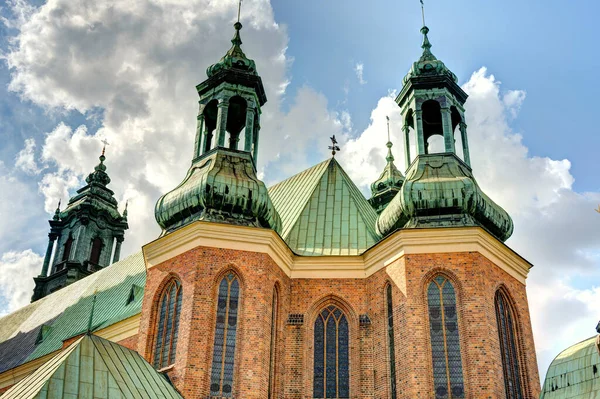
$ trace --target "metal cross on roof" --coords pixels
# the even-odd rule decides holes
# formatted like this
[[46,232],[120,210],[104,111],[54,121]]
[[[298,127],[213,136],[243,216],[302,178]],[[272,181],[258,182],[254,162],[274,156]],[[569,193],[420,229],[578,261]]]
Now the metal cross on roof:
[[335,135],[333,135],[330,139],[332,143],[332,145],[327,147],[329,148],[328,149],[332,150],[332,155],[335,156],[336,152],[340,151],[340,147],[336,145],[338,144],[338,143],[335,137]]
[[106,155],[105,154],[105,150],[107,145],[110,145],[108,141],[105,139],[104,138],[101,142],[104,144],[102,152],[102,156]]

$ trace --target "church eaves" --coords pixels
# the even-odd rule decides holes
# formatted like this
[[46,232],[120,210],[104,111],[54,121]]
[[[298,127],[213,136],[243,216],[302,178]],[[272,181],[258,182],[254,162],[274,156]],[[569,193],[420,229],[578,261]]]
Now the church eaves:
[[300,255],[314,256],[329,255],[359,255],[378,242],[380,238],[374,227],[378,216],[363,195],[334,158],[330,158],[269,188],[269,194],[282,219],[282,237],[294,252]]

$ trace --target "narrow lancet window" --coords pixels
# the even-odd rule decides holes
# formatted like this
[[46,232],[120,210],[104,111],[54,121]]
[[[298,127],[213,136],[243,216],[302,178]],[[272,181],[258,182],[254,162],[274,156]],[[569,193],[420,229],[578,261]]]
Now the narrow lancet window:
[[73,242],[73,238],[72,235],[69,235],[67,240],[64,245],[63,252],[62,261],[66,261],[70,259],[70,255]]
[[278,291],[276,287],[273,292],[272,306],[271,329],[271,336],[270,355],[268,397],[270,399],[275,397],[276,379],[276,364],[277,340],[278,336],[277,332],[278,320]]
[[178,337],[179,317],[180,317],[182,298],[182,288],[180,282],[176,280],[171,280],[164,289],[159,300],[158,317],[158,322],[155,343],[154,358],[153,362],[155,368],[160,369],[172,365],[175,361],[176,348]]
[[394,329],[392,287],[388,284],[386,289],[387,309],[387,329],[388,341],[389,359],[390,379],[391,399],[397,399],[396,388],[396,375],[395,352]]
[[91,252],[90,257],[90,262],[97,265],[99,263],[103,245],[101,237],[97,237],[92,240]]
[[314,327],[314,365],[313,398],[349,398],[349,332],[347,319],[343,312],[337,307],[330,305],[317,316]]
[[238,316],[238,308],[240,293],[239,281],[233,273],[228,273],[221,281],[219,287],[213,354],[210,391],[212,396],[227,397],[231,397],[232,395],[234,380],[234,369],[235,351]]
[[427,294],[428,302],[432,356],[435,399],[453,399],[464,398],[464,386],[456,304],[456,297],[454,288],[450,281],[442,276],[436,276],[429,285]]
[[498,291],[495,300],[495,305],[498,327],[504,377],[504,381],[507,399],[521,399],[523,396],[520,378],[519,356],[517,350],[515,327],[513,314],[509,304],[509,300],[502,291]]

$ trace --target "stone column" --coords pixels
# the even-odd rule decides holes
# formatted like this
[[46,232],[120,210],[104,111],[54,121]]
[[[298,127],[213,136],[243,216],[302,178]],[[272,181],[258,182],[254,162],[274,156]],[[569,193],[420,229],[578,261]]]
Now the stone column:
[[410,165],[410,133],[409,126],[404,124],[403,128],[404,136],[405,156],[405,170],[409,170],[408,169]]
[[450,108],[441,108],[441,112],[443,131],[444,140],[445,148],[445,152],[450,153],[455,153],[454,133],[452,129],[451,111]]
[[226,128],[227,124],[227,118],[229,101],[225,99],[220,99],[216,109],[218,109],[217,118],[216,136],[217,146],[225,147]]
[[245,134],[244,151],[252,152],[252,150],[254,139],[254,117],[256,109],[253,104],[248,103],[247,111],[246,115]]
[[197,117],[197,127],[194,148],[194,159],[198,157],[203,153],[203,149],[205,148],[206,134],[204,134],[204,115],[200,112]]
[[470,160],[470,156],[469,152],[467,134],[467,127],[466,123],[462,122],[461,122],[459,126],[460,126],[461,137],[463,149],[463,155],[464,161],[467,165],[471,166]]
[[120,255],[121,245],[124,240],[124,238],[122,237],[117,237],[116,240],[115,250],[111,264],[119,261],[120,257]]
[[256,112],[256,125],[254,126],[253,139],[253,149],[252,147],[254,161],[256,165],[258,163],[257,159],[258,153],[259,129],[260,131],[260,114]]
[[48,275],[48,271],[54,244],[57,238],[57,235],[50,233],[49,236],[49,240],[46,252],[40,277],[45,277]]
[[418,155],[426,154],[424,138],[423,124],[422,117],[422,110],[418,110],[414,112],[414,116],[416,127],[417,150]]

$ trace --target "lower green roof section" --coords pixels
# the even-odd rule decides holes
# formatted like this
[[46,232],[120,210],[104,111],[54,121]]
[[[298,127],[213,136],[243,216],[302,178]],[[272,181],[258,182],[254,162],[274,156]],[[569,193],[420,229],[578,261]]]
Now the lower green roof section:
[[578,343],[566,349],[557,356],[552,362],[548,369],[542,389],[540,399],[585,399],[600,398],[600,357],[597,346],[597,337],[595,336]]
[[92,322],[93,331],[104,328],[140,313],[146,277],[145,265],[142,253],[138,252],[83,279],[65,287],[19,310],[0,319],[0,373],[61,349],[64,340],[86,332],[94,294],[97,290],[97,299]]
[[183,398],[168,381],[165,376],[158,372],[136,352],[112,342],[93,335],[86,334],[47,362],[4,394],[1,399],[74,399],[79,398],[88,399],[110,399],[133,398],[137,399],[154,398],[165,398],[178,399]]

